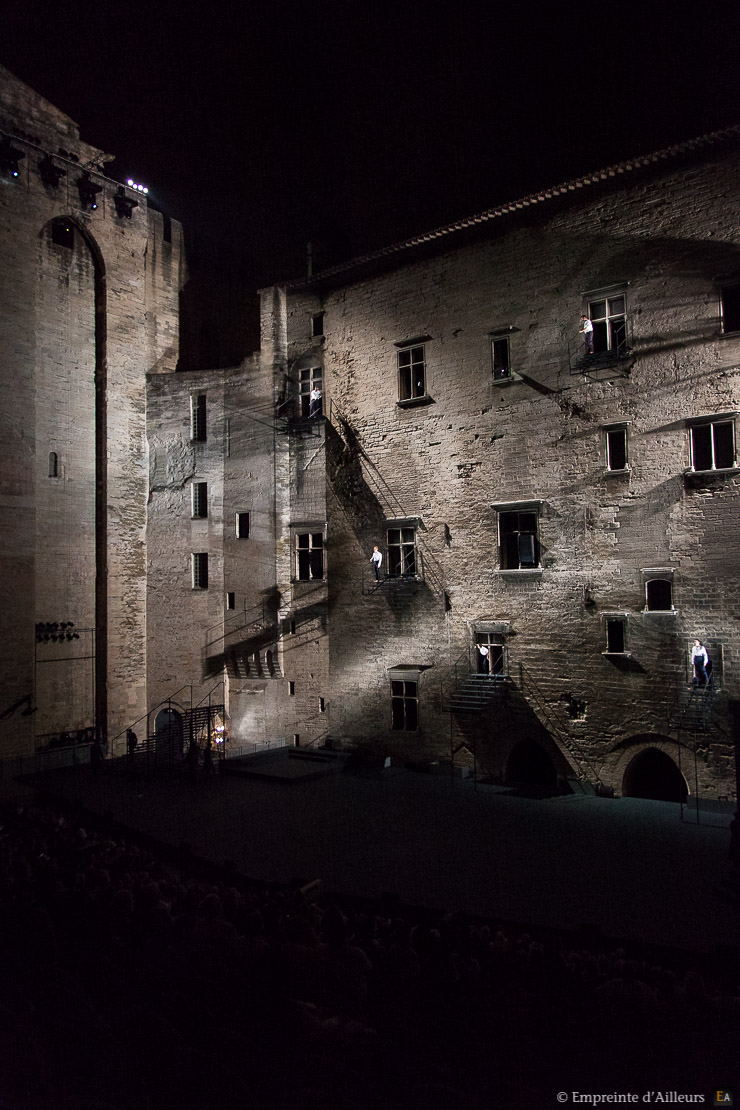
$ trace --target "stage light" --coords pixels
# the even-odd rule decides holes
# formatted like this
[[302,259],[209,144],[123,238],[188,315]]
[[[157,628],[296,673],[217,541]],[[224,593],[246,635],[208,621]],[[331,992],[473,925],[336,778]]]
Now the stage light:
[[0,171],[4,172],[15,178],[19,177],[19,161],[25,157],[21,151],[12,146],[10,140],[6,139],[0,144]]

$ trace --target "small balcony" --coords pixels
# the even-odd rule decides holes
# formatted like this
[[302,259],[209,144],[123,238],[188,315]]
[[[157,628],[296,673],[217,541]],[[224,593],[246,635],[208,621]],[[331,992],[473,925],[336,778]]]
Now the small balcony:
[[611,320],[609,328],[594,329],[594,353],[586,353],[584,338],[580,335],[569,343],[569,367],[572,375],[582,375],[595,380],[611,377],[628,375],[635,360],[633,345],[633,322],[631,316],[625,316],[617,322]]

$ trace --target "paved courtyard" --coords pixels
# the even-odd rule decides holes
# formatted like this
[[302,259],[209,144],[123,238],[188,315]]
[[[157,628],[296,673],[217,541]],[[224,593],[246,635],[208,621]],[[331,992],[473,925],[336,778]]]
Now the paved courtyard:
[[187,842],[196,854],[216,862],[233,861],[241,873],[260,881],[323,880],[326,888],[369,899],[391,891],[407,903],[460,910],[509,921],[564,928],[595,925],[607,936],[702,949],[740,944],[740,910],[719,891],[728,870],[730,808],[703,813],[699,825],[694,811],[667,802],[574,796],[537,800],[516,797],[466,781],[396,769],[371,771],[352,769],[315,779],[244,778],[226,775],[190,783],[184,775],[129,777],[109,767],[96,779],[87,766],[47,772],[33,780],[45,790],[174,845]]

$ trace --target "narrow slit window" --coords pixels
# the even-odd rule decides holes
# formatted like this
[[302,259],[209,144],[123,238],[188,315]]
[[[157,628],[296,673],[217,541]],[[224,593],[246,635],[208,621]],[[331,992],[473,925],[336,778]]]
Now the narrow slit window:
[[196,590],[204,590],[208,588],[208,553],[194,553],[192,556],[192,587]]
[[235,524],[235,529],[236,537],[240,539],[248,539],[250,534],[250,511],[240,511],[236,513]]
[[198,442],[204,442],[207,438],[206,407],[206,394],[197,394],[190,397],[191,407],[191,440]]
[[627,439],[627,427],[614,427],[606,430],[606,440],[607,470],[612,471],[619,471],[627,469],[628,462]]
[[740,283],[723,286],[720,291],[722,334],[740,331]]
[[208,514],[208,486],[206,482],[194,482],[191,487],[192,513],[192,518],[207,518]]
[[235,592],[227,592],[226,599],[227,597],[227,610],[235,610]]
[[312,315],[312,332],[311,330],[312,337],[319,337],[324,335],[324,312]]
[[52,478],[56,478],[59,476],[58,471],[58,458],[57,453],[53,451],[49,453],[48,464],[48,477]]
[[289,680],[288,686],[288,690],[289,696],[295,696],[295,681]]
[[510,345],[509,337],[500,337],[492,340],[492,356],[493,374],[494,380],[504,380],[511,378]]

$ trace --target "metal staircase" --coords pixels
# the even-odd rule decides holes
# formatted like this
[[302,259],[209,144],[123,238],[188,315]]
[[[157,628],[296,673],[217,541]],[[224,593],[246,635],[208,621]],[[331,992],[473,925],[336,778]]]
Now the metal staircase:
[[447,705],[450,710],[456,713],[478,713],[488,707],[494,699],[506,698],[510,693],[511,681],[508,675],[500,674],[484,674],[470,673],[460,683],[451,694],[448,699]]

